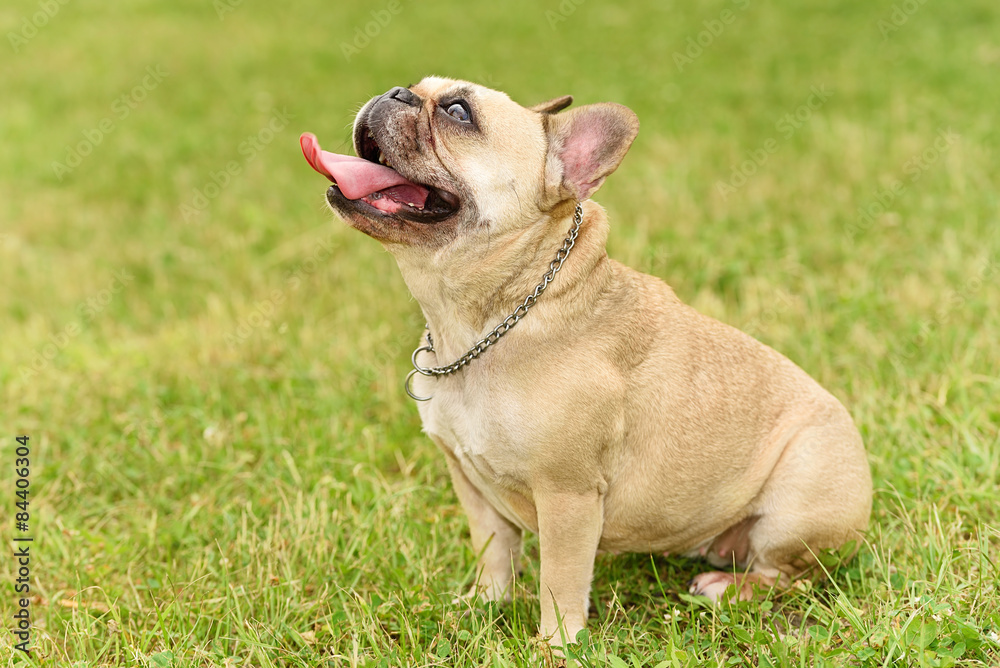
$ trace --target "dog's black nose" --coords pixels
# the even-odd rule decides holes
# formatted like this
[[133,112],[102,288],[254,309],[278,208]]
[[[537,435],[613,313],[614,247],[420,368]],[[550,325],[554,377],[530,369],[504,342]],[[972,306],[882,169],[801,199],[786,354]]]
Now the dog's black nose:
[[389,98],[397,100],[409,106],[419,107],[421,103],[421,99],[407,88],[401,87],[394,87],[387,95]]

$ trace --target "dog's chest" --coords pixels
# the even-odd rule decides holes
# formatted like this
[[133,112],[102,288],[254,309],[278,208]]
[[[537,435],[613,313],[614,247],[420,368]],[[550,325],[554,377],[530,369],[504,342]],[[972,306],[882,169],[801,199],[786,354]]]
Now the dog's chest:
[[525,444],[519,443],[503,425],[496,411],[487,405],[447,402],[441,397],[419,407],[425,432],[452,455],[471,484],[489,501],[492,506],[510,521],[524,530],[537,531],[537,521],[531,494],[527,469],[528,457]]

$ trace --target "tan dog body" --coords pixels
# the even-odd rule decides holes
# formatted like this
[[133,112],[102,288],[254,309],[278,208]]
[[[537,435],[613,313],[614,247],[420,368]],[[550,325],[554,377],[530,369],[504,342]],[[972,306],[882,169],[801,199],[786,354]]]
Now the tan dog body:
[[[541,631],[560,644],[559,621],[569,640],[585,625],[594,558],[598,552],[670,552],[706,556],[714,566],[746,569],[748,577],[714,571],[697,577],[691,590],[718,599],[736,581],[738,595],[748,597],[751,583],[785,585],[815,563],[814,553],[858,540],[870,513],[871,479],[861,438],[844,406],[789,360],[745,334],[686,307],[662,281],[627,268],[606,256],[607,219],[602,208],[587,200],[577,243],[552,284],[514,330],[459,372],[442,378],[415,377],[414,392],[434,398],[418,405],[425,430],[445,454],[457,494],[468,515],[474,549],[481,555],[477,591],[489,598],[509,596],[524,530],[539,533],[541,561]],[[390,109],[380,121],[374,99],[357,117],[373,126],[380,149],[407,179],[456,192],[463,204],[451,221],[427,225],[379,218],[331,200],[344,219],[382,241],[393,254],[434,335],[435,352],[420,356],[421,365],[445,365],[457,359],[508,315],[534,289],[569,230],[576,200],[585,200],[617,166],[638,129],[633,114],[616,105],[593,105],[557,115],[565,99],[529,111],[502,94],[463,82],[431,78],[409,89],[420,101],[412,111]],[[437,116],[457,90],[477,121],[476,133],[462,134]]]

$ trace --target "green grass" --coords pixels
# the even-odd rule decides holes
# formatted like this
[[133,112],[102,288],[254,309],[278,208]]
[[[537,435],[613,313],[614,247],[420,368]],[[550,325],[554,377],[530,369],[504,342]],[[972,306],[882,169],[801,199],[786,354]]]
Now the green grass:
[[[685,302],[750,332],[792,358],[846,403],[866,437],[876,488],[872,528],[858,559],[767,603],[714,611],[683,593],[699,562],[642,555],[598,558],[588,641],[579,664],[619,666],[1000,666],[1000,213],[1000,86],[1000,10],[992,0],[924,4],[884,38],[878,23],[893,16],[892,2],[671,2],[607,3],[534,2],[445,4],[400,0],[401,11],[349,62],[341,48],[385,3],[241,3],[221,19],[209,0],[108,2],[70,0],[15,53],[8,36],[3,43],[0,184],[0,539],[14,538],[14,436],[31,436],[33,654],[13,651],[14,562],[0,559],[0,661],[19,666],[530,666],[544,662],[537,639],[537,540],[529,539],[514,604],[470,609],[450,601],[471,582],[474,554],[443,464],[400,385],[423,322],[387,252],[331,217],[321,204],[325,185],[300,156],[297,134],[312,130],[333,150],[347,149],[352,114],[369,96],[434,73],[486,82],[527,105],[570,92],[579,104],[613,99],[635,109],[643,126],[630,156],[595,198],[610,210],[612,256],[670,282]],[[728,7],[734,19],[681,71],[673,56]],[[52,167],[105,119],[112,129],[61,181]],[[0,33],[19,33],[39,3],[17,0],[0,9]],[[831,92],[792,133],[781,119],[807,105],[814,86]],[[725,194],[719,186],[754,152],[745,185]],[[201,194],[232,160],[240,171],[210,199]],[[130,93],[158,65],[166,74],[160,82]],[[881,198],[886,210],[866,220],[856,212]],[[290,118],[276,133],[261,133],[278,112]],[[947,128],[958,138],[921,157]],[[185,221],[183,204],[203,209]]]

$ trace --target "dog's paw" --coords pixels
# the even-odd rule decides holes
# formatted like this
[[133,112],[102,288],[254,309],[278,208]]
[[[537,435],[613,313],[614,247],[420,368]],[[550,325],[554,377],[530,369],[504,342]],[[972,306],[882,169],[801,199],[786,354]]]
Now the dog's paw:
[[540,629],[537,638],[541,639],[547,642],[550,647],[553,658],[565,660],[567,656],[565,651],[567,646],[580,644],[576,636],[585,628],[582,624],[575,624],[566,625],[561,629],[545,631],[544,629]]
[[501,589],[499,586],[489,586],[480,584],[472,586],[465,594],[456,596],[452,600],[452,605],[459,605],[457,604],[473,606],[490,602],[510,602],[512,599],[512,593],[510,585]]
[[[723,600],[734,601],[745,601],[753,599],[753,588],[752,583],[746,575],[713,571],[697,575],[689,582],[689,594],[700,596],[705,596],[715,603]],[[730,592],[727,597],[727,590]]]

